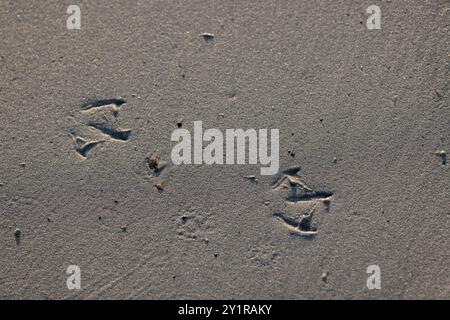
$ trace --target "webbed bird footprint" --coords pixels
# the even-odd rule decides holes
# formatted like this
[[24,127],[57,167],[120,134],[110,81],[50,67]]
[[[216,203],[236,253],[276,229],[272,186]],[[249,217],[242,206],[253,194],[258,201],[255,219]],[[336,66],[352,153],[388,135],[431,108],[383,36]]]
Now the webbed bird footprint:
[[108,99],[104,100],[99,100],[82,105],[79,112],[73,116],[75,123],[70,130],[70,135],[74,143],[75,150],[82,158],[86,158],[89,152],[97,146],[103,143],[108,143],[118,141],[127,141],[131,134],[131,130],[121,128],[119,124],[119,113],[121,108],[126,102],[121,99]]
[[316,227],[312,226],[313,215],[318,206],[322,203],[325,205],[325,211],[329,211],[331,199],[334,193],[327,191],[315,191],[310,187],[300,178],[299,174],[301,167],[297,166],[285,170],[272,185],[272,189],[279,194],[285,200],[283,209],[277,210],[273,215],[291,232],[303,236],[315,236],[318,232]]

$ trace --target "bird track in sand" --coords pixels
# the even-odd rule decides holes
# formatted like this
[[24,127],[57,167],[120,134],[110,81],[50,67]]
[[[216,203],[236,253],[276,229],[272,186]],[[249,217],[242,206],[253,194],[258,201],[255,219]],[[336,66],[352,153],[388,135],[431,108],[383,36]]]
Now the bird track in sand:
[[320,204],[323,203],[326,212],[329,212],[333,193],[328,191],[316,191],[311,188],[302,180],[298,174],[302,167],[296,166],[283,171],[282,175],[272,184],[272,190],[280,194],[285,199],[285,207],[281,210],[276,210],[273,214],[291,233],[305,237],[314,237],[318,232],[318,228],[313,225],[313,215]]
[[127,102],[122,99],[105,99],[83,104],[80,108],[80,112],[74,117],[76,124],[70,129],[70,135],[73,141],[75,150],[83,159],[87,158],[89,152],[99,145],[105,143],[120,141],[127,141],[131,134],[131,130],[120,128],[118,121],[119,113],[122,106]]

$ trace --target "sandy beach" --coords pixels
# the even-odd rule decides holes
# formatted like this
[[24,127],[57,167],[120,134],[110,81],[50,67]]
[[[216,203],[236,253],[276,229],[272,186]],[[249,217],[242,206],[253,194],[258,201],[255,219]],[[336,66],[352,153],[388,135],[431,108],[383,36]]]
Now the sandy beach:
[[[450,174],[447,154],[450,150],[449,62],[450,3],[444,0],[356,1],[333,0],[195,1],[45,1],[1,0],[0,5],[0,144],[0,299],[450,299]],[[192,146],[202,163],[173,163],[174,133],[194,135],[194,123],[202,121],[202,131],[221,133],[225,144],[227,129],[255,130],[259,142],[265,129],[279,136],[278,172],[263,175],[261,144],[254,162],[227,164],[224,144],[223,163],[207,164],[207,143]],[[366,24],[370,4],[381,8],[381,29],[369,30]],[[80,29],[67,29],[68,7],[77,4],[81,13]],[[80,274],[80,288],[70,288],[68,266]],[[369,279],[376,268],[382,277],[371,289]]]

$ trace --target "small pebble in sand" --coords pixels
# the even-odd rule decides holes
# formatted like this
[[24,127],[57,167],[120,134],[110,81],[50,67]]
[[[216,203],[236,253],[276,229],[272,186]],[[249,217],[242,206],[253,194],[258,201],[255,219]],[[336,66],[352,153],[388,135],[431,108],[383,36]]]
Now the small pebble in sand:
[[160,191],[164,190],[164,187],[161,182],[160,183],[159,181],[155,183],[155,187]]
[[18,229],[15,229],[14,236],[15,234],[15,240],[17,245],[20,245],[21,239],[21,233],[20,229],[16,228]]
[[128,227],[127,225],[123,225],[120,227],[122,232],[126,232]]
[[180,128],[183,126],[184,118],[183,116],[177,113],[176,114],[176,125],[179,129]]
[[440,157],[442,161],[442,165],[446,165],[448,161],[447,157],[447,153],[443,150],[437,150],[436,152],[435,150],[435,155],[436,155]]
[[438,98],[438,99],[442,99],[443,98],[443,94],[438,90],[439,89],[433,88],[434,93],[435,93]]
[[155,151],[152,155],[147,157],[147,164],[149,168],[152,172],[153,174],[158,175],[160,174],[162,170],[166,167],[167,163],[167,162],[162,160],[160,155],[156,152]]
[[326,283],[328,279],[329,274],[327,273],[329,272],[323,272],[321,275],[321,280]]

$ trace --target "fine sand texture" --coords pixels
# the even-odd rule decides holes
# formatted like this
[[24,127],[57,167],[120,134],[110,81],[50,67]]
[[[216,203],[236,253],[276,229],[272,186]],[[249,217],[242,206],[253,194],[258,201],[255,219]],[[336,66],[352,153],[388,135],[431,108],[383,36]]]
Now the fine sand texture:
[[[450,2],[445,0],[298,0],[142,1],[108,0],[46,1],[0,0],[0,299],[450,299],[450,174],[447,154],[450,150],[449,63]],[[260,175],[261,165],[176,165],[171,161],[172,131],[181,128],[192,131],[195,121],[202,121],[205,128],[279,129],[280,167],[278,175]],[[366,8],[373,4],[381,8],[381,30],[368,30]],[[67,7],[75,4],[81,8],[81,29],[66,29]],[[66,269],[73,264],[81,270],[81,289],[68,289]],[[377,265],[381,272],[381,289],[369,289],[367,267]]]

